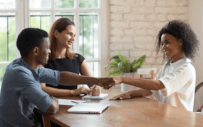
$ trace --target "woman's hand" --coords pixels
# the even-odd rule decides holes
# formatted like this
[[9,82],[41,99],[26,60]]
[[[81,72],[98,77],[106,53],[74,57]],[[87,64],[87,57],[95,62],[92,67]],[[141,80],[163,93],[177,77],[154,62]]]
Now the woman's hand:
[[82,87],[81,88],[73,90],[73,94],[72,95],[86,94],[88,94],[90,91],[88,88]]
[[122,100],[127,99],[131,97],[131,91],[123,93],[117,95],[110,99],[111,100],[120,100],[118,99]]
[[100,94],[100,87],[95,85],[96,86],[92,86],[90,89],[90,92],[87,94],[94,96],[99,96]]
[[112,76],[112,79],[113,77],[115,81],[115,85],[123,83],[122,82],[122,77],[120,77]]
[[197,112],[201,112],[201,111],[203,107],[203,104],[201,108],[197,110]]

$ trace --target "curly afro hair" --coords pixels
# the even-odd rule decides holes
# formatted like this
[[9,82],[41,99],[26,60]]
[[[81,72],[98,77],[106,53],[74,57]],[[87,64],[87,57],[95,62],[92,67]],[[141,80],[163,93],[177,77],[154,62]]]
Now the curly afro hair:
[[[196,52],[198,48],[199,42],[195,34],[191,28],[190,25],[182,21],[178,20],[173,20],[166,24],[159,32],[157,36],[157,47],[156,49],[157,53],[160,51],[161,47],[161,38],[162,34],[166,33],[170,34],[176,38],[177,39],[183,39],[183,44],[182,48],[186,57],[193,59],[195,56]],[[165,60],[165,56],[163,56],[164,61]]]

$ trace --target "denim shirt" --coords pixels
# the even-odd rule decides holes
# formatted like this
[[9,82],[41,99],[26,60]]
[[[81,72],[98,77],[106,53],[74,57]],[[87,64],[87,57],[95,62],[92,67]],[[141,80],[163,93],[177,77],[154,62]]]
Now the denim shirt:
[[33,119],[33,110],[36,105],[39,109],[39,110],[45,113],[48,109],[52,103],[52,99],[50,98],[48,94],[43,91],[42,91],[40,83],[46,83],[54,85],[58,85],[60,77],[59,71],[56,71],[49,69],[44,68],[44,69],[37,67],[34,71],[22,58],[18,58],[11,63],[7,66],[6,71],[3,78],[1,91],[0,96],[0,127],[5,127],[10,126],[15,127],[34,126]]

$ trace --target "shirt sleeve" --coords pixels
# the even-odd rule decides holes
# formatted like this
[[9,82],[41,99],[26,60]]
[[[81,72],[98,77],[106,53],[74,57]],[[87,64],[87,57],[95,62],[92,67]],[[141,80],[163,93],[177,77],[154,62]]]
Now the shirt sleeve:
[[43,91],[42,90],[40,85],[39,82],[35,81],[33,76],[26,72],[21,70],[18,70],[18,76],[17,74],[14,78],[16,85],[16,89],[18,92],[20,94],[29,101],[38,107],[40,111],[44,112],[45,113],[48,109],[52,103],[52,99],[50,98],[48,94]]
[[78,54],[76,55],[78,55],[80,66],[85,59],[82,55]]
[[39,73],[39,77],[40,83],[44,83],[53,85],[54,86],[58,86],[60,78],[60,74],[59,71],[46,68],[39,68],[39,72],[37,73]]
[[158,79],[159,80],[162,82],[165,87],[165,88],[161,90],[161,91],[164,96],[168,96],[179,90],[186,84],[192,80],[192,76],[194,72],[194,68],[192,67],[188,64],[185,64],[181,66],[174,70],[173,72],[169,73],[166,75]]
[[[159,71],[154,79],[154,80],[158,80],[159,79],[162,72],[165,66],[164,64],[161,69]],[[158,96],[158,91],[154,90],[151,90],[151,91],[155,98],[159,97]]]

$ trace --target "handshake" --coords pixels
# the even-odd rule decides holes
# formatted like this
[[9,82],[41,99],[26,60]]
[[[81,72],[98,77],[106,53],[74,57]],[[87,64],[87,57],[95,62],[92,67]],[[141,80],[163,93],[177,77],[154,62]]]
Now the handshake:
[[[119,77],[106,77],[104,78],[98,78],[98,80],[96,84],[97,85],[101,87],[102,87],[107,90],[111,88],[111,87],[117,85],[115,84],[120,84],[120,82]],[[94,85],[90,83],[89,83],[88,85]]]
[[[111,88],[111,87],[116,85],[117,81],[116,79],[112,77],[98,78],[91,77],[91,79],[86,79],[86,83],[90,88],[91,89],[84,88],[86,87],[82,87],[80,88],[75,90],[73,95],[86,94],[94,96],[99,96],[100,94],[100,87],[104,87],[102,88],[107,89]],[[88,76],[87,78],[89,78]]]

